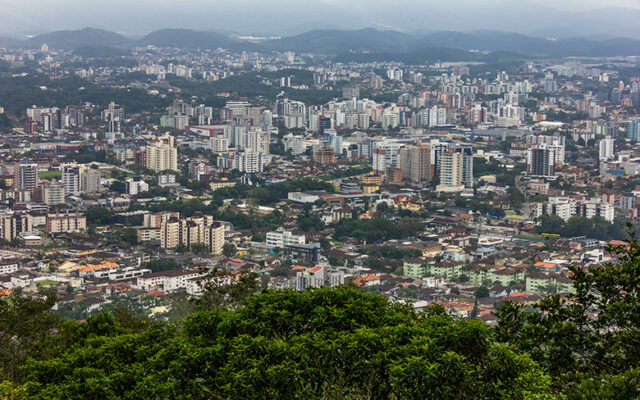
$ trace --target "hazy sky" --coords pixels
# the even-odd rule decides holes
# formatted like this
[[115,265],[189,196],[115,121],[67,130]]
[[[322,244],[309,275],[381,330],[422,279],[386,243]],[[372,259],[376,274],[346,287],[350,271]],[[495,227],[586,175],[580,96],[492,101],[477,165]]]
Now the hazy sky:
[[26,0],[0,0],[0,33],[14,35],[40,33],[58,29],[76,29],[88,26],[105,28],[133,36],[139,36],[162,27],[176,27],[256,33],[292,34],[315,28],[353,28],[372,27],[411,31],[442,29],[462,30],[487,29],[520,31],[526,33],[539,29],[559,29],[578,30],[585,24],[575,18],[599,19],[597,9],[617,7],[640,9],[640,0],[493,0],[283,0]]

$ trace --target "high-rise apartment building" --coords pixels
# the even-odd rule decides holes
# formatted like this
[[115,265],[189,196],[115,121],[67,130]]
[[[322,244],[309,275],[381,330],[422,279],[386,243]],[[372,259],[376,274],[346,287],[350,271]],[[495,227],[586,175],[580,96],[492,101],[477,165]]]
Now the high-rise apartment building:
[[160,228],[161,246],[164,249],[174,249],[181,244],[189,248],[194,244],[205,244],[208,250],[211,254],[218,255],[222,254],[224,243],[224,235],[225,229],[224,224],[218,221],[214,221],[212,216],[202,215],[197,215],[192,217],[180,219],[181,218],[171,217],[166,220],[161,222]]
[[223,152],[227,152],[229,148],[228,143],[228,139],[222,135],[219,134],[214,136],[210,137],[210,150],[216,153]]
[[38,183],[38,165],[35,163],[17,163],[14,168],[14,185],[17,189],[22,190],[33,190],[37,187]]
[[64,166],[62,169],[61,181],[64,187],[66,194],[73,195],[80,193],[80,181],[81,169],[76,166]]
[[447,192],[454,191],[460,191],[466,188],[471,188],[474,186],[473,173],[473,150],[471,146],[460,146],[456,145],[438,154],[438,163],[439,177],[440,181],[436,189],[438,191],[443,191]]
[[162,171],[167,170],[178,171],[177,161],[178,157],[175,138],[168,134],[158,138],[152,144],[145,146],[145,167],[155,171]]
[[313,150],[312,157],[314,163],[322,166],[326,166],[331,165],[335,163],[335,151],[329,142],[324,142],[313,146]]
[[65,191],[65,187],[62,182],[56,181],[46,182],[41,185],[42,191],[42,203],[49,205],[55,205],[64,203],[66,194]]
[[462,183],[465,187],[470,188],[474,187],[473,172],[473,148],[470,146],[463,146],[456,149],[458,151],[462,154]]
[[263,153],[254,152],[248,151],[243,152],[236,152],[233,156],[231,165],[231,169],[236,169],[242,172],[249,173],[254,173],[263,172],[263,165],[264,161],[263,157]]
[[614,152],[614,139],[611,137],[605,137],[599,141],[599,161],[605,161],[609,160],[613,158]]
[[532,148],[539,148],[546,149],[550,151],[551,162],[555,165],[563,165],[565,160],[565,150],[566,140],[564,136],[533,135],[528,135],[526,138],[526,143]]
[[430,156],[431,150],[428,144],[417,143],[416,145],[411,145],[400,149],[399,161],[403,179],[412,186],[417,186],[422,187],[430,181],[431,177]]
[[86,193],[94,193],[100,191],[100,185],[101,175],[99,171],[88,168],[81,171],[80,178],[80,188],[81,192]]
[[399,150],[403,147],[403,143],[390,140],[382,140],[384,141],[375,142],[372,152],[372,166],[374,171],[381,174],[390,168],[399,168]]
[[626,128],[626,136],[628,139],[637,140],[640,136],[640,119],[636,118],[631,120],[630,120]]
[[527,169],[527,175],[532,176],[538,176],[549,177],[554,175],[555,165],[553,161],[553,155],[551,150],[544,148],[531,148],[526,151]]
[[439,191],[459,191],[463,189],[462,180],[462,153],[458,152],[453,149],[451,149],[444,152],[440,157],[440,182],[436,190]]
[[0,214],[0,238],[9,241],[11,241],[18,237],[18,234],[25,232],[29,232],[33,230],[33,225],[31,216],[28,214],[6,213],[8,214]]

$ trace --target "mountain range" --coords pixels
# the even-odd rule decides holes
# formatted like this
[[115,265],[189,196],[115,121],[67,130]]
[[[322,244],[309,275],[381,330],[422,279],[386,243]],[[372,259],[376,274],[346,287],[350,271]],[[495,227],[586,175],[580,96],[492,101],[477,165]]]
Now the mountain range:
[[432,31],[451,30],[456,31],[499,30],[546,38],[562,39],[594,35],[640,39],[640,5],[637,0],[486,0],[481,2],[473,0],[399,0],[392,2],[364,0],[276,0],[270,1],[248,0],[186,0],[177,2],[165,0],[112,0],[105,2],[80,0],[48,1],[37,0],[7,1],[0,8],[0,35],[10,36],[31,35],[62,29],[78,29],[84,26],[94,26],[120,33],[126,36],[139,38],[149,32],[162,28],[183,28],[238,32],[242,34],[291,36],[315,29],[360,29],[368,27],[409,33],[427,29]]
[[[147,46],[213,49],[220,48],[252,51],[289,50],[301,53],[309,52],[332,55],[352,53],[371,53],[383,55],[403,54],[410,58],[414,55],[419,58],[436,49],[448,59],[447,54],[457,59],[464,58],[465,54],[502,52],[531,57],[600,56],[619,56],[640,55],[640,41],[628,38],[583,38],[549,39],[515,33],[485,30],[465,32],[443,31],[409,34],[391,30],[364,29],[352,30],[339,30],[335,29],[313,30],[292,36],[255,42],[242,41],[219,32],[184,29],[163,29],[154,31],[139,39],[130,38],[117,33],[95,28],[86,28],[78,30],[56,31],[32,37],[23,41],[0,36],[0,47],[38,48],[45,42],[50,48],[73,50],[90,47],[98,47],[102,50],[95,54],[108,54],[107,48],[128,48],[134,46]],[[115,52],[119,57],[123,51]]]

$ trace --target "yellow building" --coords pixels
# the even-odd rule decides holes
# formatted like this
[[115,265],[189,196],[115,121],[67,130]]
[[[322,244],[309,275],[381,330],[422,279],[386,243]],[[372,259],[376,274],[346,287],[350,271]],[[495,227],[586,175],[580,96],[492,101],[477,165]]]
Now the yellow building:
[[377,175],[371,174],[373,175],[368,175],[363,177],[362,180],[363,185],[375,185],[379,186],[382,185],[382,177],[381,175]]
[[380,185],[370,184],[367,184],[363,185],[363,193],[368,194],[374,193],[378,191],[380,187],[378,186]]
[[174,249],[181,244],[189,248],[194,244],[205,244],[210,252],[215,255],[222,254],[225,238],[225,227],[220,221],[214,221],[212,216],[202,215],[180,219],[174,217],[161,224],[160,231],[161,248],[166,249]]
[[145,167],[155,171],[162,171],[166,170],[179,171],[177,164],[178,154],[175,138],[168,134],[158,138],[149,145],[145,147]]

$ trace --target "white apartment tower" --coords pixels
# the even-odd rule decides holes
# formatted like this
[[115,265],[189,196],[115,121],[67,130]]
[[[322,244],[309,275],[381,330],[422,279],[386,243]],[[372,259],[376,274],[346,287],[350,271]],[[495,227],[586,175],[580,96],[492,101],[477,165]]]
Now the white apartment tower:
[[145,151],[145,167],[155,171],[162,171],[167,170],[178,171],[177,160],[178,156],[175,138],[167,133],[153,142],[152,144],[146,146]]

